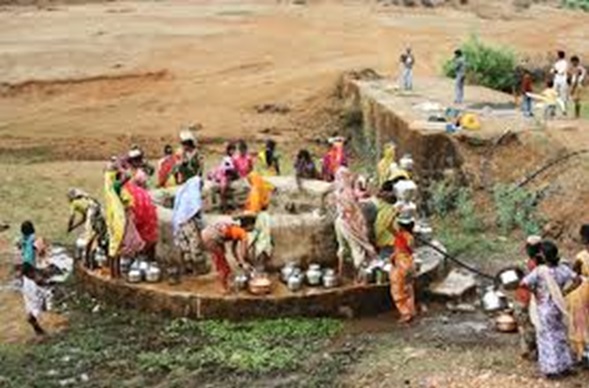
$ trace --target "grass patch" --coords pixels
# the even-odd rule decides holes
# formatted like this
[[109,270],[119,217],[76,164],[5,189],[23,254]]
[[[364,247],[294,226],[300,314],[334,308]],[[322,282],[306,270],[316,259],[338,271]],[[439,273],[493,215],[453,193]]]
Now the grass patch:
[[0,386],[13,387],[58,387],[66,381],[71,381],[72,386],[153,386],[173,375],[174,379],[190,376],[190,380],[198,378],[201,383],[221,378],[230,386],[232,378],[256,377],[295,370],[302,365],[333,336],[340,331],[342,323],[331,319],[286,319],[253,321],[244,323],[232,323],[220,321],[209,321],[199,322],[186,319],[171,319],[108,307],[95,314],[90,311],[96,302],[86,297],[67,300],[71,310],[70,328],[45,342],[34,346],[12,345],[0,345]]

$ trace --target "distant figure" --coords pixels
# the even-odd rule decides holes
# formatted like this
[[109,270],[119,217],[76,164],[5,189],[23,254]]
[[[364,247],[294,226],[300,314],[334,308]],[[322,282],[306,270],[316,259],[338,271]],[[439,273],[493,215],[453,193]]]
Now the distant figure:
[[236,147],[234,143],[231,142],[226,145],[226,150],[225,155],[222,159],[220,164],[207,174],[208,179],[215,182],[219,194],[221,211],[224,212],[228,210],[228,202],[230,199],[230,186],[231,182],[239,178],[239,176],[234,164],[234,156],[236,152]]
[[319,179],[319,175],[312,157],[309,151],[305,149],[301,149],[297,155],[294,166],[297,180],[304,179]]
[[558,58],[553,67],[551,71],[554,77],[554,88],[557,93],[558,97],[558,105],[565,117],[567,113],[568,95],[569,92],[568,87],[568,77],[569,65],[566,59],[566,55],[564,51],[558,51],[557,54]]
[[159,188],[174,186],[175,184],[173,173],[173,171],[176,161],[174,157],[174,152],[172,146],[168,144],[164,148],[163,153],[163,157],[158,161],[157,172],[157,182],[156,186]]
[[571,69],[571,95],[574,105],[575,114],[575,118],[580,118],[581,112],[581,104],[583,87],[587,73],[587,71],[581,64],[578,56],[573,56],[571,59],[572,68]]
[[22,260],[22,264],[28,264],[32,266],[32,267],[36,267],[36,259],[37,253],[35,244],[36,240],[35,233],[35,229],[33,223],[30,221],[24,221],[21,226],[21,238],[19,241],[19,247],[21,254]]
[[195,176],[202,176],[204,168],[202,158],[197,147],[197,141],[191,129],[180,131],[180,138],[181,148],[177,151],[175,156],[176,160],[176,164],[174,168],[174,173],[177,184],[182,184],[192,177]]
[[464,100],[464,93],[465,81],[467,66],[466,60],[461,50],[457,49],[454,53],[454,61],[455,83],[455,104],[462,104]]
[[338,136],[328,139],[329,149],[322,159],[322,176],[323,180],[330,182],[334,181],[336,172],[340,167],[344,167],[348,165],[345,149],[345,138]]
[[275,176],[280,175],[279,155],[276,150],[276,142],[270,139],[265,142],[265,149],[259,152],[258,157],[258,164],[256,168],[261,175],[266,176]]
[[411,48],[407,47],[404,53],[400,57],[401,68],[402,74],[401,85],[404,90],[408,91],[413,89],[413,68],[415,61]]
[[522,98],[522,104],[521,106],[524,117],[533,117],[532,106],[532,97],[528,93],[533,93],[533,79],[531,74],[528,69],[524,69],[521,81],[520,91]]
[[252,157],[249,153],[247,143],[243,140],[239,140],[237,144],[237,148],[238,152],[233,156],[233,162],[239,176],[239,177],[244,178],[248,176],[253,170],[254,165],[254,161]]

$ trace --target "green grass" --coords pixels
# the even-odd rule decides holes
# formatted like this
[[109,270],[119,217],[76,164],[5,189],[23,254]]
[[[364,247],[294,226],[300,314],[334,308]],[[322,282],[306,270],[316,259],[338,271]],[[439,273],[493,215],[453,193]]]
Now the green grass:
[[305,363],[335,335],[341,330],[342,322],[330,319],[291,319],[263,320],[240,323],[232,323],[220,321],[194,321],[186,319],[175,320],[107,307],[95,314],[90,312],[95,302],[85,297],[67,300],[71,310],[70,327],[64,332],[51,337],[48,341],[34,346],[0,345],[0,386],[13,387],[58,387],[63,380],[74,379],[79,387],[85,374],[90,380],[87,386],[148,386],[157,384],[165,379],[169,381],[186,379],[202,382],[220,377],[226,379],[226,385],[233,378],[256,377],[297,370]]

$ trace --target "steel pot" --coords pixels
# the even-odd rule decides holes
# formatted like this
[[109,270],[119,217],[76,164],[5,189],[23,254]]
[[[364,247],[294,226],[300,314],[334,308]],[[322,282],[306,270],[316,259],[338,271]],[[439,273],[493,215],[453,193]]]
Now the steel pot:
[[502,286],[508,290],[512,290],[518,287],[521,281],[521,272],[514,268],[509,268],[501,271],[497,274],[497,278]]
[[236,291],[241,291],[246,289],[248,285],[249,277],[247,273],[243,272],[239,272],[235,274],[233,281],[234,286]]
[[292,262],[288,262],[281,270],[281,278],[283,282],[287,283],[290,276],[294,273],[297,268],[297,266]]
[[75,247],[74,258],[78,260],[80,260],[84,259],[86,251],[86,247],[87,243],[85,239],[81,238],[76,239]]
[[157,266],[155,265],[150,265],[145,273],[145,277],[148,282],[152,283],[156,283],[160,281],[161,279],[161,269]]
[[126,257],[121,257],[119,265],[122,273],[128,273],[130,269],[139,269],[138,266],[134,266],[132,265],[132,261],[130,258]]
[[507,308],[507,300],[504,294],[495,290],[493,286],[487,288],[482,298],[482,304],[484,311],[489,312],[493,312],[501,310]]
[[298,291],[302,289],[304,279],[303,274],[299,272],[300,273],[294,273],[288,278],[287,282],[287,286],[289,290],[294,292]]
[[333,288],[338,286],[339,280],[335,271],[336,270],[330,269],[326,269],[323,275],[322,280],[323,286],[326,288]]
[[321,284],[322,273],[321,268],[319,264],[311,264],[308,269],[306,273],[306,275],[307,283],[311,286],[317,286]]
[[128,272],[127,277],[128,282],[133,283],[138,283],[142,281],[142,274],[140,270],[136,269],[132,269]]
[[[105,267],[107,263],[107,257],[103,251],[102,249],[98,249],[95,254],[95,255],[94,259],[98,267]],[[120,265],[122,270],[123,266],[122,259],[121,258],[121,263]],[[127,268],[128,270],[128,265]]]
[[363,267],[358,270],[358,275],[360,282],[364,283],[365,284],[369,284],[374,283],[375,279],[375,271],[373,268],[369,267]]

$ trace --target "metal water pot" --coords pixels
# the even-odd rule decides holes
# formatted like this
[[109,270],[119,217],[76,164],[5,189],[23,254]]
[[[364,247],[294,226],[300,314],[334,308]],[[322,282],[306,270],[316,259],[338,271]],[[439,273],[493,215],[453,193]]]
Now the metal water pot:
[[337,287],[339,280],[335,271],[336,270],[330,269],[326,269],[323,275],[322,282],[324,287],[327,288],[332,288]]
[[86,240],[82,238],[78,238],[76,241],[75,246],[74,258],[78,260],[80,260],[84,259],[86,250],[86,246],[87,244]]
[[489,286],[486,290],[482,297],[482,304],[484,311],[489,312],[494,312],[505,309],[507,306],[507,301],[506,296],[502,293],[496,290],[494,286]]
[[242,291],[246,289],[247,289],[249,278],[248,274],[245,272],[238,272],[234,277],[233,281],[234,287],[236,291]]
[[521,280],[521,273],[517,269],[513,268],[509,268],[501,271],[497,274],[497,278],[501,284],[505,289],[509,290],[517,288]]
[[296,272],[290,275],[290,276],[287,281],[287,286],[289,290],[294,292],[298,291],[302,288],[303,284],[304,278],[303,274],[299,271],[298,273]]
[[321,284],[322,273],[321,268],[319,264],[311,264],[308,269],[306,273],[307,283],[311,286],[317,286]]
[[294,273],[297,268],[294,262],[288,262],[281,270],[281,278],[283,282],[287,283],[290,276]]
[[145,273],[145,277],[148,282],[152,283],[156,283],[160,281],[161,279],[161,269],[156,265],[151,264],[148,268]]
[[128,282],[133,283],[138,283],[142,281],[142,274],[140,270],[136,269],[132,269],[128,271],[127,278]]
[[375,279],[375,272],[374,268],[368,266],[366,267],[361,267],[358,271],[358,276],[360,281],[365,284],[369,284],[374,283]]

